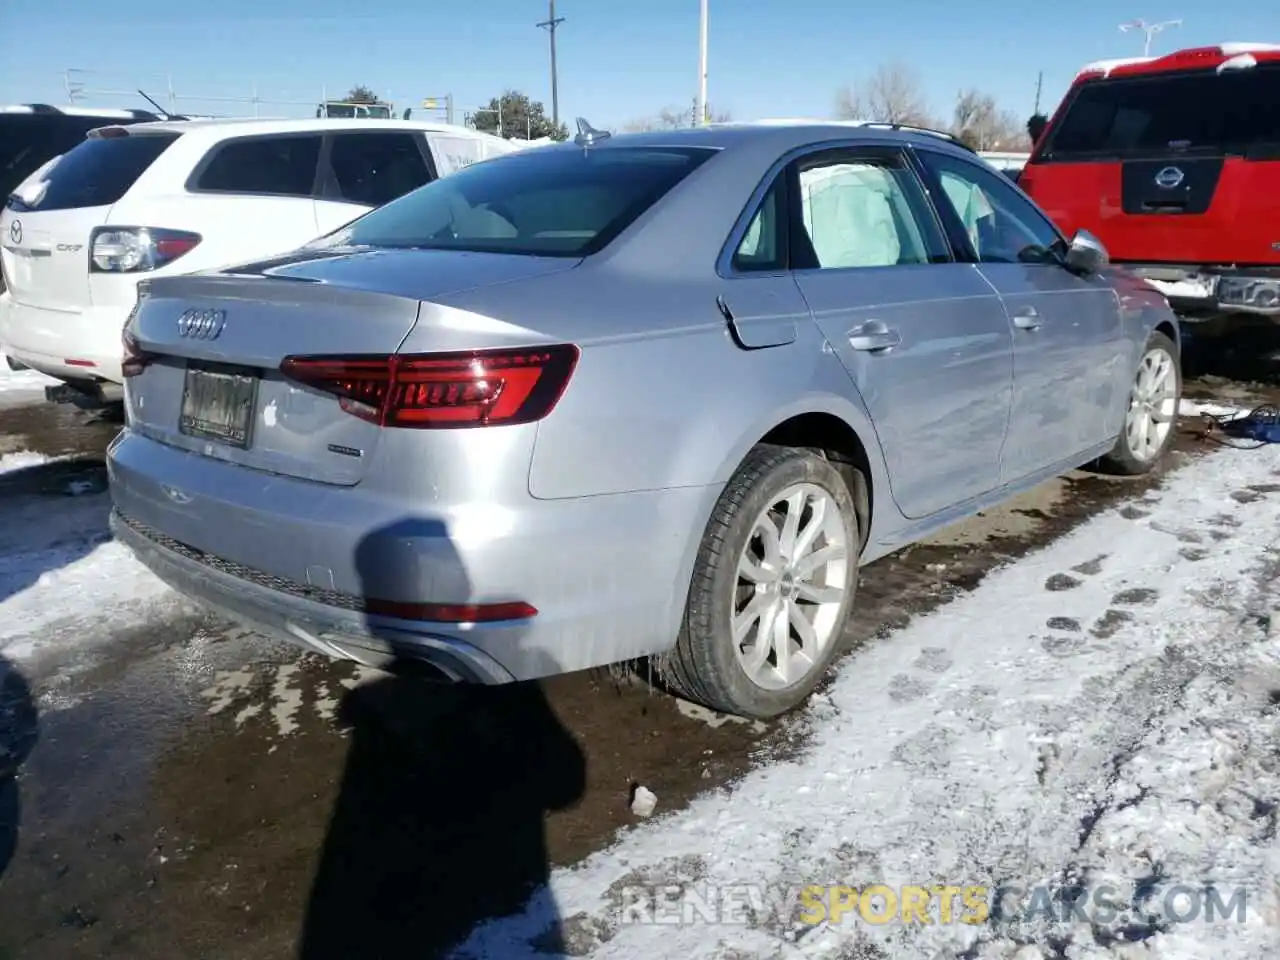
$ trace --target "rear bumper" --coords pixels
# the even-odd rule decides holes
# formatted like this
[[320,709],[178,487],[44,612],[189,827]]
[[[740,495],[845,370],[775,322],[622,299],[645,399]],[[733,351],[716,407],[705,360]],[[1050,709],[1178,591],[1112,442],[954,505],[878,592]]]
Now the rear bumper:
[[[116,534],[152,571],[179,591],[258,631],[338,657],[380,666],[392,658],[426,661],[457,680],[488,683],[532,679],[664,652],[674,643],[697,543],[720,487],[714,486],[562,501],[529,500],[510,506],[475,504],[458,507],[390,499],[362,485],[340,488],[256,472],[161,444],[125,428],[107,452]],[[451,604],[524,601],[539,611],[530,619],[483,623],[434,623],[372,615],[364,611],[364,596],[390,601]]]
[[1145,279],[1168,299],[1174,309],[1193,318],[1197,315],[1247,315],[1280,319],[1280,271],[1216,271],[1208,268],[1126,265],[1134,272]]
[[254,630],[336,658],[356,661],[371,666],[384,666],[406,657],[427,661],[455,680],[479,683],[504,683],[518,679],[503,665],[476,646],[449,636],[436,636],[418,629],[404,629],[397,621],[383,620],[273,590],[222,570],[206,559],[196,559],[190,551],[114,509],[109,520],[112,533],[151,571],[177,591]]
[[42,373],[62,380],[120,384],[122,357],[121,334],[130,308],[115,306],[96,307],[80,312],[51,310],[17,302],[8,292],[0,295],[0,343],[5,354]]

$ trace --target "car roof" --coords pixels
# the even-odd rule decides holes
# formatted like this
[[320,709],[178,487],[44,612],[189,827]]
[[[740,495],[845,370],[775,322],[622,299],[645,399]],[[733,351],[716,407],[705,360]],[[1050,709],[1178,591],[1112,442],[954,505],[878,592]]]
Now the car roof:
[[341,131],[380,131],[391,130],[444,133],[475,139],[499,139],[492,135],[461,126],[425,121],[387,119],[339,118],[326,117],[298,119],[222,118],[182,120],[163,120],[133,124],[126,128],[130,136],[157,133],[175,133],[179,134],[200,133],[215,137],[255,134],[274,134]]
[[1233,42],[1185,49],[1156,57],[1131,57],[1095,61],[1084,66],[1078,71],[1074,82],[1090,79],[1127,77],[1195,70],[1248,68],[1263,63],[1280,63],[1280,44],[1256,42]]
[[[780,153],[826,140],[861,140],[937,146],[944,150],[972,156],[974,152],[948,133],[925,128],[858,120],[832,120],[801,118],[771,118],[767,119],[708,124],[700,127],[618,134],[597,140],[590,149],[641,147],[700,147],[723,149],[750,143],[771,147]],[[546,150],[583,149],[572,138],[564,143],[540,148]]]
[[100,118],[105,120],[120,119],[148,121],[160,120],[160,113],[138,109],[93,108],[30,103],[14,105],[0,105],[0,114],[12,115],[65,116]]

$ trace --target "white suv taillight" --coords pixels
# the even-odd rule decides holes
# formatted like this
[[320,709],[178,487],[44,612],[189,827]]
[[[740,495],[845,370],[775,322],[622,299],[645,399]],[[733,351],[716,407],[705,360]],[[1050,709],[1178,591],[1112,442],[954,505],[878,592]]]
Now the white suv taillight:
[[195,233],[151,227],[107,227],[95,228],[90,239],[90,272],[129,273],[151,271],[167,265],[188,252],[201,242],[201,236]]

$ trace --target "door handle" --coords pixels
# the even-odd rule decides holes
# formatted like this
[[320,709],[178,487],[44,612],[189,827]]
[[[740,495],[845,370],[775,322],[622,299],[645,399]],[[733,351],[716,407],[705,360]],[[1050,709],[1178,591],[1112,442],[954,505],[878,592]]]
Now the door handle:
[[897,329],[889,328],[882,321],[871,320],[851,330],[848,335],[848,342],[851,348],[856,351],[875,352],[887,351],[901,344],[901,337]]
[[1033,306],[1019,310],[1013,317],[1014,326],[1020,329],[1031,331],[1037,330],[1041,325],[1042,321],[1039,313]]

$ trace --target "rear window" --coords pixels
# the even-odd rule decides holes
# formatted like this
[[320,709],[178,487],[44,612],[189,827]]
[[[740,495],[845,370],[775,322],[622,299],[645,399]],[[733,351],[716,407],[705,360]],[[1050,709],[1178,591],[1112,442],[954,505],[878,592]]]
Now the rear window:
[[716,151],[705,148],[600,148],[589,150],[536,149],[475,164],[421,188],[363,216],[336,233],[317,242],[317,246],[361,246],[458,250],[546,256],[583,257],[599,251]]
[[1158,157],[1173,153],[1280,157],[1280,112],[1274,107],[1280,100],[1280,67],[1262,66],[1235,70],[1171,74],[1162,76],[1089,81],[1081,84],[1056,127],[1052,130],[1039,160],[1058,160]]
[[157,134],[99,137],[84,140],[64,155],[46,175],[44,188],[33,190],[23,201],[11,196],[9,206],[15,209],[48,211],[112,205],[118,201],[148,167],[178,138],[178,134]]

